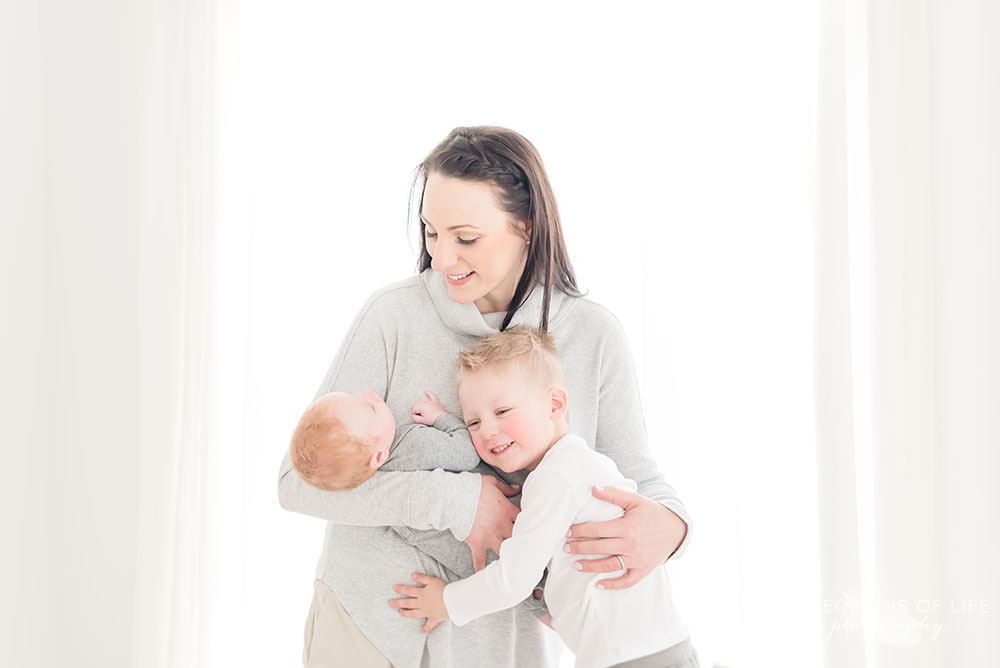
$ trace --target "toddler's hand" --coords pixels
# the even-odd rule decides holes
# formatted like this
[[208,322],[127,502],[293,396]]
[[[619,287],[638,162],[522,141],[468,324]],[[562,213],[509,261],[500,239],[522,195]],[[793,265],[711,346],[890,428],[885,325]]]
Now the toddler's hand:
[[436,396],[436,395],[429,391],[424,391],[428,398],[417,402],[410,408],[410,418],[416,423],[428,426],[433,426],[437,419],[441,417],[446,412]]
[[401,615],[412,618],[422,618],[427,620],[420,630],[424,632],[429,632],[439,623],[449,618],[443,599],[443,592],[446,582],[438,578],[421,573],[413,573],[411,578],[422,586],[395,585],[393,589],[398,593],[408,596],[408,598],[390,599],[390,605],[399,609]]

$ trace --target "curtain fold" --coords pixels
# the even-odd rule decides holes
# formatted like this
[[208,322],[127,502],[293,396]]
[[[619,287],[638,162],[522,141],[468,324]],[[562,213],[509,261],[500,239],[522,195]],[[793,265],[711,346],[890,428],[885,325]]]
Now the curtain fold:
[[938,525],[938,583],[947,608],[941,649],[949,665],[977,665],[1000,655],[1000,638],[995,632],[1000,611],[1000,578],[995,565],[1000,562],[1000,489],[996,483],[1000,465],[1000,41],[1000,6],[988,0],[933,1],[929,7],[930,83],[931,231],[934,241],[930,262],[934,268],[933,301],[935,324],[933,347],[936,457],[934,463],[939,481],[933,519]]
[[859,215],[858,203],[866,194],[848,168],[858,162],[857,146],[864,145],[866,127],[853,112],[858,104],[858,70],[854,65],[864,44],[848,39],[864,28],[856,11],[849,12],[847,0],[826,0],[820,3],[818,18],[817,86],[814,113],[815,132],[813,157],[815,226],[815,402],[820,554],[824,663],[828,666],[865,666],[863,637],[855,630],[863,625],[863,610],[859,603],[862,587],[859,500],[856,477],[855,398],[864,398],[866,388],[855,388],[854,360],[860,353],[853,341],[859,319],[851,308],[859,299],[851,290],[851,213],[857,230],[868,218]]
[[208,623],[214,585],[208,565],[218,545],[212,520],[213,443],[219,384],[215,368],[217,352],[215,307],[217,210],[217,147],[218,143],[215,3],[190,0],[144,0],[136,4],[137,144],[139,159],[139,297],[140,387],[138,572],[132,665],[157,668],[204,665],[205,648],[215,630]]
[[941,524],[930,520],[939,501],[934,432],[936,416],[933,341],[937,320],[933,307],[933,286],[937,273],[951,271],[948,267],[935,268],[931,263],[932,211],[930,100],[935,93],[929,82],[928,4],[893,1],[869,3],[869,76],[871,257],[873,504],[876,539],[874,553],[875,588],[869,594],[874,611],[875,666],[940,666],[940,642],[934,638],[933,616],[922,614],[923,602],[941,599],[937,578]]

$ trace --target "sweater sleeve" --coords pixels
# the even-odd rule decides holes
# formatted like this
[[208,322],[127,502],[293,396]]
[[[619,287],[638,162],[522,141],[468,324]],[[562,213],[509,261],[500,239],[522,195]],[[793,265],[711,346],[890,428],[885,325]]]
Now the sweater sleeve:
[[458,418],[446,412],[435,421],[433,427],[420,424],[409,425],[405,432],[399,437],[386,462],[379,469],[383,471],[411,471],[428,468],[434,469],[439,468],[452,471],[473,471],[481,462],[464,423]]
[[546,565],[565,540],[566,533],[580,505],[579,496],[571,483],[560,475],[551,471],[537,471],[526,480],[523,492],[521,510],[514,524],[511,537],[501,543],[499,558],[482,570],[465,579],[445,585],[444,600],[449,617],[454,624],[461,626],[481,616],[514,606],[529,596],[541,577]]
[[679,558],[690,543],[692,528],[689,513],[672,486],[667,483],[650,451],[633,358],[623,328],[613,315],[606,311],[600,366],[601,376],[595,449],[612,459],[622,474],[636,482],[638,493],[665,506],[679,516],[687,525],[687,534],[670,559]]
[[[469,472],[453,473],[439,469],[428,471],[376,471],[369,480],[354,489],[339,491],[322,491],[304,482],[294,472],[287,448],[278,474],[278,501],[284,509],[313,516],[340,524],[362,526],[407,526],[417,529],[449,530],[460,541],[471,531],[480,492],[480,475]],[[316,395],[336,391],[356,393],[368,388],[385,398],[391,383],[396,345],[396,332],[388,313],[380,313],[378,291],[368,301],[354,320]]]

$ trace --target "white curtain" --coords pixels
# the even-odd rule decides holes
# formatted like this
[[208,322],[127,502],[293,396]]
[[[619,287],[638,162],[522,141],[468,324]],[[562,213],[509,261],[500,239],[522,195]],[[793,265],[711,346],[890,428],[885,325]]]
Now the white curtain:
[[0,177],[0,284],[3,478],[0,620],[0,664],[7,666],[203,666],[207,642],[219,642],[207,610],[220,586],[211,567],[218,505],[208,494],[215,448],[208,427],[215,418],[213,282],[217,280],[213,113],[215,21],[213,3],[148,0],[44,1],[0,4],[0,72],[4,101],[0,122],[3,167]]
[[1000,654],[994,625],[1000,584],[995,568],[1000,552],[997,517],[1000,501],[994,482],[1000,466],[1000,201],[1000,51],[994,38],[1000,28],[1000,13],[994,3],[973,1],[912,3],[903,1],[823,0],[820,6],[820,47],[816,154],[817,434],[820,492],[825,665],[878,667],[976,665]]
[[242,302],[246,287],[241,267],[246,251],[244,237],[227,230],[235,221],[226,163],[239,153],[230,147],[239,130],[224,123],[227,101],[238,81],[238,45],[233,42],[239,4],[222,0],[144,0],[135,3],[139,192],[139,440],[138,552],[131,665],[170,668],[245,664],[248,658],[241,615],[244,605],[244,478],[245,472],[243,354],[246,332]]

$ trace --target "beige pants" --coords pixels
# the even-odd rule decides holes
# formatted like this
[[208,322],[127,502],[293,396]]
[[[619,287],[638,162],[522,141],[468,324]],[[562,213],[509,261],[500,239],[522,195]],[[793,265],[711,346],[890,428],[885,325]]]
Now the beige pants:
[[317,579],[314,584],[314,595],[306,622],[304,634],[303,667],[308,668],[392,668],[392,664],[377,650],[351,619],[330,587],[324,582]]

